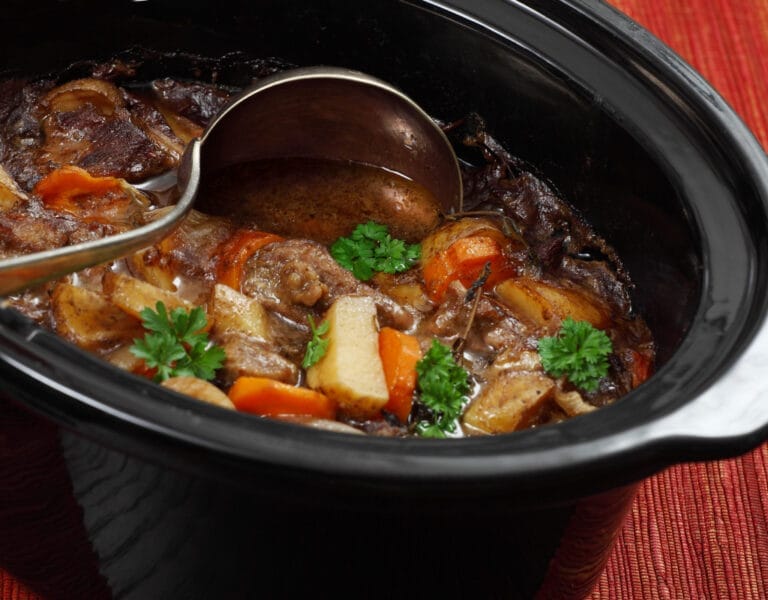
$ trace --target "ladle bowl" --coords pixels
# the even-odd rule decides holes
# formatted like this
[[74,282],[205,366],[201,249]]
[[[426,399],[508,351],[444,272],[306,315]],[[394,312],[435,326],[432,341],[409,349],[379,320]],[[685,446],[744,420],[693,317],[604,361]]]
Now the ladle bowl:
[[450,143],[440,128],[416,103],[394,87],[379,79],[357,71],[320,66],[290,70],[265,77],[236,97],[210,122],[200,138],[189,143],[181,159],[176,182],[178,201],[171,210],[147,224],[129,231],[96,240],[0,261],[0,297],[78,270],[130,254],[151,245],[169,234],[194,206],[203,177],[227,166],[274,158],[326,159],[370,165],[398,173],[426,188],[444,213],[452,213],[462,208],[462,181],[457,159]]

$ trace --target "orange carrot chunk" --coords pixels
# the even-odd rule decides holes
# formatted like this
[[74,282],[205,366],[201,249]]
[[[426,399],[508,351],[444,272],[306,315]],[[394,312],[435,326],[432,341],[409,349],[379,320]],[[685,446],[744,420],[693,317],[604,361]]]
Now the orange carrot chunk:
[[255,377],[241,376],[234,383],[227,394],[237,410],[254,414],[273,417],[286,415],[307,416],[334,420],[336,413],[336,403],[323,394],[306,388],[297,387],[264,377]]
[[630,350],[632,358],[632,366],[631,370],[632,376],[632,387],[635,388],[649,378],[652,372],[652,364],[650,356],[647,353]]
[[285,239],[275,234],[245,229],[239,229],[233,235],[220,245],[215,254],[218,258],[216,273],[217,281],[240,292],[244,268],[247,261],[257,250],[270,243]]
[[416,384],[416,363],[421,359],[422,355],[417,338],[388,327],[383,327],[379,333],[379,352],[381,359],[389,393],[389,400],[383,409],[397,416],[401,422],[406,423],[412,407],[412,399]]
[[33,191],[40,197],[47,208],[72,214],[88,222],[109,222],[118,218],[125,218],[124,212],[134,203],[134,197],[124,180],[112,177],[94,177],[85,170],[75,166],[64,166],[53,171],[37,183]]
[[501,246],[498,241],[488,236],[477,235],[459,239],[424,265],[423,272],[427,294],[434,302],[441,302],[451,282],[458,280],[466,287],[471,286],[480,276],[486,263],[490,263],[491,272],[484,286],[490,287],[507,278],[514,275],[515,271],[505,258]]

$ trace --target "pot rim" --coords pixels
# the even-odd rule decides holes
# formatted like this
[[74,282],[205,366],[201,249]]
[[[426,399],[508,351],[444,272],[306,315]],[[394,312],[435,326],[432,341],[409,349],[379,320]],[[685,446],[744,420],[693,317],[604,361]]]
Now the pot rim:
[[[745,310],[716,340],[725,348],[720,359],[708,361],[703,371],[693,372],[689,363],[698,343],[712,343],[713,335],[692,335],[710,324],[705,301],[700,303],[688,334],[671,359],[648,382],[596,415],[577,417],[560,424],[498,436],[457,440],[387,439],[330,433],[226,411],[189,399],[117,369],[71,346],[6,309],[0,309],[0,379],[8,381],[9,395],[67,427],[109,444],[117,429],[130,438],[152,436],[168,445],[200,449],[220,462],[256,465],[364,482],[448,487],[494,480],[496,485],[514,484],[520,488],[555,489],[568,486],[592,492],[632,481],[677,462],[724,457],[744,452],[768,438],[768,407],[762,409],[758,398],[768,391],[768,381],[760,381],[761,366],[768,363],[768,329],[765,325],[768,299],[754,290],[764,289],[766,276],[756,266],[765,263],[767,252],[764,244],[751,255],[749,269],[753,292],[742,302]],[[532,18],[545,20],[573,42],[620,64],[647,84],[655,86],[707,122],[716,133],[720,149],[740,165],[762,207],[761,221],[768,219],[768,160],[755,138],[725,101],[685,62],[651,34],[612,7],[587,0],[562,0],[549,13],[525,1],[513,4]],[[423,0],[410,3],[441,14],[504,44],[519,45],[503,21],[508,4],[499,0]],[[607,46],[599,49],[583,33],[600,33]],[[726,412],[721,405],[723,397],[729,398]],[[681,364],[688,369],[681,380]],[[638,406],[645,418],[637,419]]]

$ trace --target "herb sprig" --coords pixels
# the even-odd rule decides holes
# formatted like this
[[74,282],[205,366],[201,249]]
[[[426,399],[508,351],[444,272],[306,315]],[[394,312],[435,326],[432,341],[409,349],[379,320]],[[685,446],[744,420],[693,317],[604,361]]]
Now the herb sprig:
[[556,336],[541,338],[538,343],[538,351],[545,371],[556,377],[566,376],[576,386],[588,392],[596,391],[600,380],[607,375],[609,365],[607,357],[613,350],[611,340],[604,331],[595,328],[587,321],[576,321],[568,316],[562,323],[561,328]]
[[408,244],[402,240],[390,237],[387,226],[370,221],[364,224],[359,224],[349,237],[341,237],[331,246],[330,251],[335,260],[342,266],[351,271],[359,280],[366,281],[372,278],[375,272],[383,272],[391,274],[407,271],[419,260],[421,253],[421,244]]
[[329,321],[323,321],[317,327],[311,314],[307,316],[312,333],[312,337],[307,346],[302,364],[302,368],[306,369],[318,362],[326,353],[329,342],[329,340],[322,337],[329,332]]
[[202,331],[208,323],[203,308],[197,307],[188,312],[179,306],[168,313],[163,302],[157,301],[155,311],[148,307],[141,310],[142,323],[147,332],[143,339],[136,338],[130,349],[131,353],[144,360],[148,367],[157,370],[154,379],[159,382],[175,376],[193,376],[208,380],[213,379],[216,370],[221,367],[225,358],[225,353],[222,348],[210,343],[207,333]]
[[416,431],[424,437],[445,438],[447,433],[456,431],[457,422],[470,391],[468,374],[466,370],[455,362],[450,348],[434,339],[429,350],[416,366],[419,401],[428,408],[431,418],[424,418],[416,424]]

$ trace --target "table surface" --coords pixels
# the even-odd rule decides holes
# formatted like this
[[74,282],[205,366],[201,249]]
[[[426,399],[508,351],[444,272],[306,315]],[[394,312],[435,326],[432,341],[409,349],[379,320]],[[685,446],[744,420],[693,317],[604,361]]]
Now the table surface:
[[[768,444],[742,457],[725,461],[675,466],[643,483],[607,566],[589,600],[635,598],[751,600],[768,598]],[[768,142],[768,120],[762,106],[768,94],[768,32],[768,0],[611,0],[612,4],[649,29],[704,75],[735,109],[765,147]],[[0,564],[0,600],[42,600],[40,596],[18,580]]]

